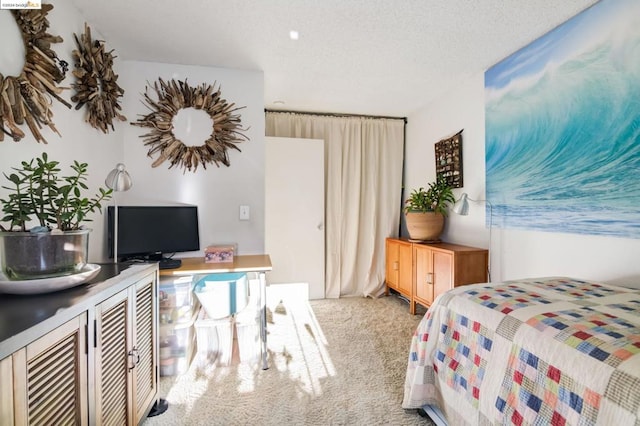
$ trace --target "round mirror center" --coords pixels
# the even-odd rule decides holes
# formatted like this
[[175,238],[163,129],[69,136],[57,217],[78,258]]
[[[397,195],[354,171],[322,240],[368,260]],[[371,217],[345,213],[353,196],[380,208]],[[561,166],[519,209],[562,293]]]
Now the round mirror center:
[[213,132],[213,120],[207,113],[201,110],[189,107],[180,109],[174,117],[172,122],[173,124],[173,133],[176,138],[188,146],[198,146],[203,145],[206,140],[209,139]]
[[21,31],[10,10],[0,10],[0,26],[3,30],[2,47],[0,50],[0,73],[6,77],[11,76],[18,77],[21,73],[25,64],[25,57],[26,53]]

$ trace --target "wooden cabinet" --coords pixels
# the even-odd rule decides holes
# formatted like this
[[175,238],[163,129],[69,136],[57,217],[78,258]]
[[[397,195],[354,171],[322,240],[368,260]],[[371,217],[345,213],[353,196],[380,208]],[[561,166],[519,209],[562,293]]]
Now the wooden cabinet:
[[389,288],[395,290],[409,299],[411,298],[413,283],[412,260],[412,244],[407,241],[387,238],[386,243],[386,283],[387,287],[386,291],[388,295]]
[[3,425],[50,425],[67,424],[84,425],[88,424],[86,329],[87,315],[82,314],[45,335],[0,361],[0,387],[1,391],[0,416]]
[[13,307],[0,301],[0,316],[4,338],[0,343],[0,425],[131,425],[139,425],[152,408],[158,394],[158,271],[155,265],[136,265],[123,272],[116,266],[110,266],[115,272],[107,280],[63,292],[12,299]]
[[153,402],[157,393],[158,380],[157,327],[156,284],[149,278],[113,296],[96,307],[95,390],[95,412],[96,424],[137,425],[146,415],[146,411]]
[[[406,240],[389,238],[386,242],[387,252],[386,266],[387,270],[387,293],[390,288],[399,292],[409,299],[411,314],[415,314],[416,303],[429,307],[439,295],[448,290],[461,285],[486,282],[488,278],[488,250],[449,243],[424,244],[420,243],[412,243]],[[394,267],[394,259],[399,258],[393,248],[400,245],[409,247],[411,254],[411,262],[407,264],[398,261],[399,268],[408,270],[411,275],[411,286],[409,291],[401,290],[395,286],[392,280],[395,278],[393,269],[389,275],[389,269]]]
[[[415,291],[413,297],[413,301],[420,301],[421,304],[431,304],[434,299],[433,259],[432,252],[424,247],[416,246],[413,250],[415,262],[414,271],[415,269]],[[412,302],[410,309],[414,313],[414,306]]]
[[437,244],[414,244],[414,297],[413,302],[428,307],[441,294],[453,288],[461,285],[486,282],[488,278],[488,251],[484,249],[445,243]]

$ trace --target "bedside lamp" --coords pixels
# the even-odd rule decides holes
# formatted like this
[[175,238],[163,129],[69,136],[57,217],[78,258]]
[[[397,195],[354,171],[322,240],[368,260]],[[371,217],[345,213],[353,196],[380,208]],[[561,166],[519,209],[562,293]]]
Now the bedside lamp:
[[125,165],[119,162],[116,167],[110,172],[105,180],[105,185],[114,191],[114,240],[113,255],[114,263],[117,263],[118,257],[117,258],[118,235],[118,209],[116,196],[115,192],[123,192],[129,190],[132,186],[132,181],[130,176],[126,170]]
[[489,254],[488,269],[487,274],[489,282],[491,282],[491,265],[490,261],[491,255],[490,255],[492,244],[492,205],[487,199],[481,200],[475,200],[468,197],[467,193],[463,193],[458,201],[454,205],[453,212],[459,215],[466,216],[469,214],[469,201],[478,202],[485,202],[489,207],[490,214],[489,227]]
[[468,197],[467,193],[463,193],[460,199],[454,204],[453,211],[454,213],[465,216],[468,215],[469,208]]
[[457,214],[465,216],[469,214],[469,201],[481,203],[479,202],[485,202],[489,206],[490,212],[490,228],[492,225],[492,204],[488,200],[484,199],[477,200],[469,198],[467,193],[463,193],[459,199],[455,203],[453,208],[453,212]]

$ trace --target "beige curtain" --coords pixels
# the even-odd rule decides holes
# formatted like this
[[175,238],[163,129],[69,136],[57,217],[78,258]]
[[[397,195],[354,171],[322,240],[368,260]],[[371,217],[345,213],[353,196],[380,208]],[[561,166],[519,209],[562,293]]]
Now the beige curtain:
[[384,290],[385,252],[385,237],[397,236],[401,210],[401,195],[404,137],[404,121],[400,119],[357,117],[345,117],[291,113],[266,112],[266,136],[324,139],[325,143],[325,232],[326,238],[325,298],[337,298],[343,296],[380,296]]

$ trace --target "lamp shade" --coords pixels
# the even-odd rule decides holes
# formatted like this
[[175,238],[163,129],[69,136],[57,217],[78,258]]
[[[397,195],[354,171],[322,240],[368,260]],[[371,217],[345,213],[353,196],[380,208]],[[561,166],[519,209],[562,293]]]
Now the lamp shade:
[[461,197],[455,204],[453,208],[454,213],[461,215],[468,215],[469,211],[469,208],[468,197],[467,193],[463,193]]
[[105,180],[105,185],[110,189],[117,192],[128,191],[132,186],[132,181],[130,176],[126,170],[125,165],[121,163],[118,163],[115,169],[110,172]]

